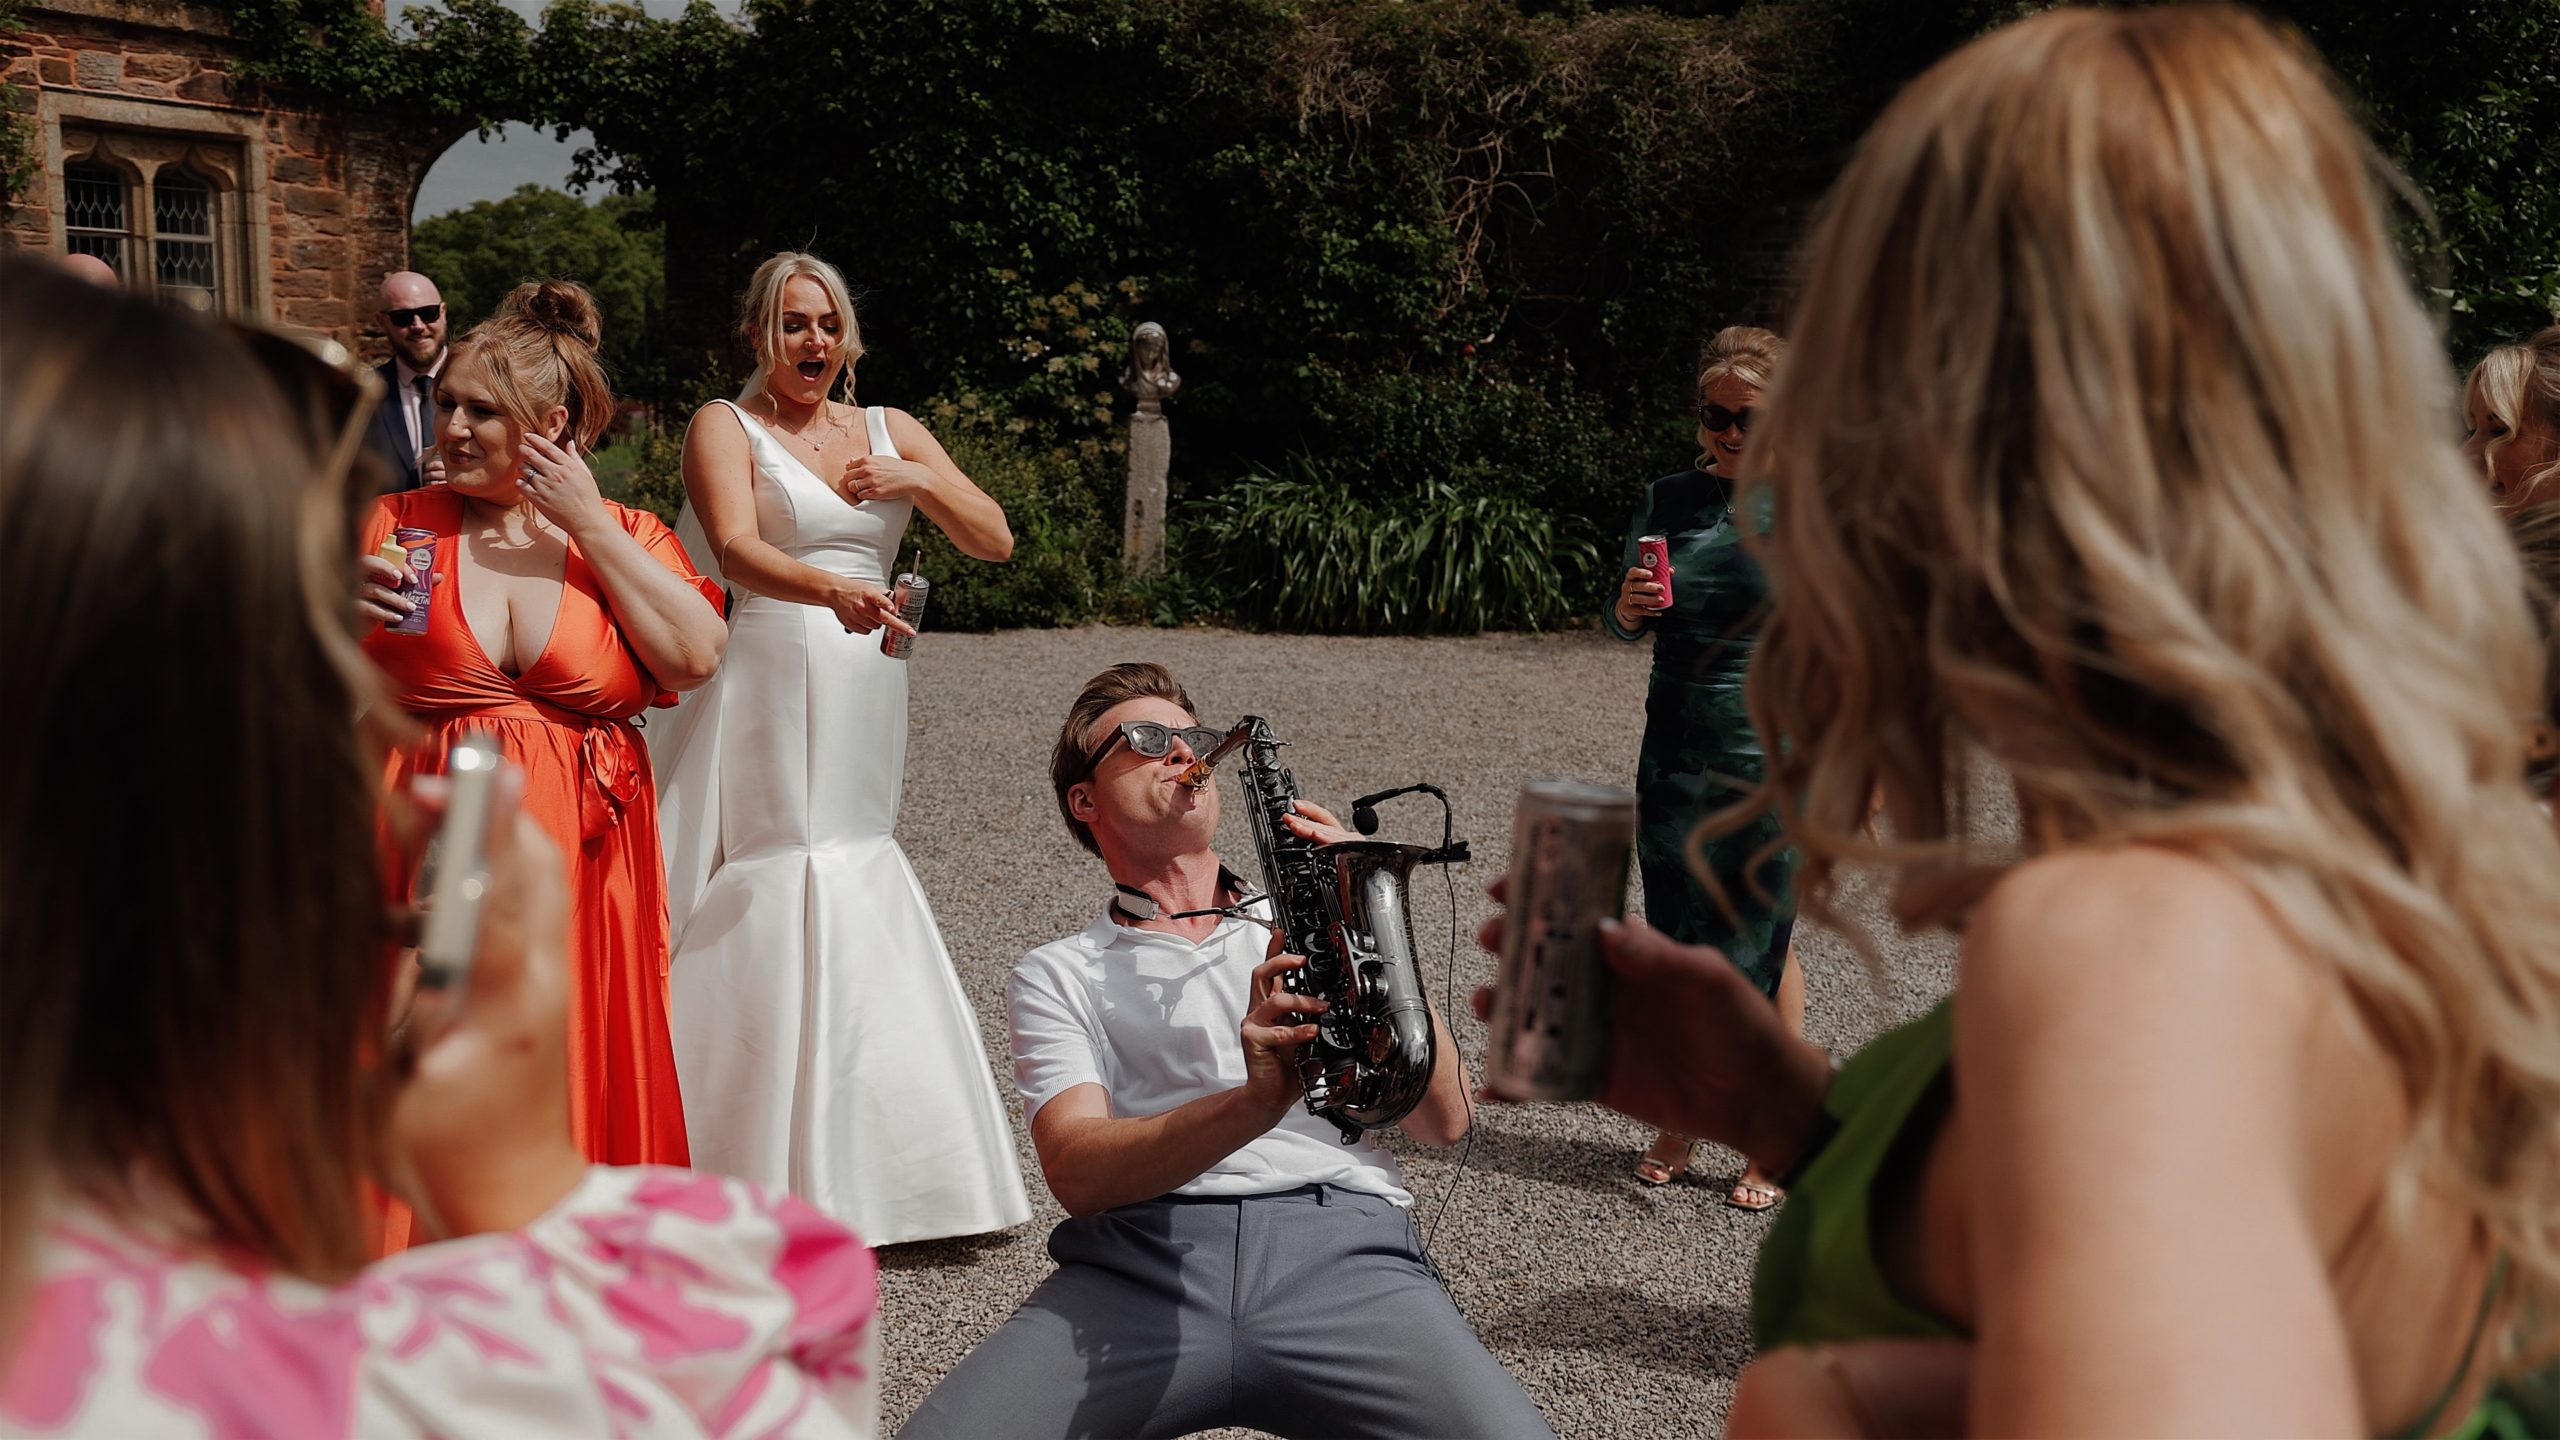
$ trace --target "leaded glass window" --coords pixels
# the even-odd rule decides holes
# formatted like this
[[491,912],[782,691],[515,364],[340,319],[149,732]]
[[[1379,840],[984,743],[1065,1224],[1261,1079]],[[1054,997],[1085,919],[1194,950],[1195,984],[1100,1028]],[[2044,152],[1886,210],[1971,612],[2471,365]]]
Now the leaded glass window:
[[214,196],[211,184],[181,167],[163,167],[153,179],[155,281],[161,296],[205,311],[214,308],[217,284],[214,245]]
[[127,185],[123,177],[108,167],[91,163],[75,163],[64,166],[66,243],[70,253],[95,255],[122,276],[127,274],[126,255],[132,232]]

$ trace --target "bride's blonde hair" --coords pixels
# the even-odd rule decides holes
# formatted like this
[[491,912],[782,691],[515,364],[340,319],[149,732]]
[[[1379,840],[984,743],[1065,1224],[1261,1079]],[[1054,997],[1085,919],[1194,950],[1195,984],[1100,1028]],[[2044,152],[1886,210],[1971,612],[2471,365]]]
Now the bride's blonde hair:
[[741,302],[739,334],[754,356],[755,365],[738,398],[743,402],[761,393],[768,372],[786,350],[784,289],[792,278],[807,278],[817,283],[839,315],[842,331],[830,351],[830,363],[841,363],[830,392],[852,399],[852,372],[864,349],[853,298],[841,272],[833,264],[805,252],[784,251],[768,257],[753,273]]
[[[1763,550],[1777,595],[1749,680],[1749,709],[1769,755],[1767,784],[1720,829],[1777,806],[1813,913],[1834,918],[1843,862],[1884,861],[1905,925],[1950,926],[2017,856],[1967,841],[1978,754],[2006,769],[2036,826],[2024,845],[2142,843],[2193,853],[2244,879],[2339,984],[2399,1070],[2415,1119],[2392,1192],[2405,1205],[2422,1177],[2479,1218],[2537,1314],[2560,1299],[2560,841],[2519,780],[2541,669],[2517,556],[2450,438],[2451,376],[2390,242],[2373,156],[2304,46],[2239,10],[2179,7],[2048,12],[1968,46],[1909,86],[1861,143],[1810,238],[1803,295],[1747,487],[1771,487],[1777,523]],[[1861,834],[1880,793],[1892,841]]]

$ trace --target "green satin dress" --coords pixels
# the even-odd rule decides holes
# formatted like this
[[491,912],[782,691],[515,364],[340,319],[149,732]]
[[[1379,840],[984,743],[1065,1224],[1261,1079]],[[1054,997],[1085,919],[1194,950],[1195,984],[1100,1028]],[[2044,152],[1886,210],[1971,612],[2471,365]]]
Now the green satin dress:
[[[1788,1200],[1762,1244],[1750,1301],[1756,1349],[1886,1338],[1921,1339],[1968,1338],[1961,1328],[1894,1293],[1873,1246],[1875,1198],[1888,1181],[1919,1163],[1952,1104],[1952,997],[1918,1019],[1880,1036],[1841,1067],[1824,1102],[1829,1135],[1791,1181]],[[2560,1376],[2547,1373],[2502,1382],[2452,1426],[2439,1428],[2470,1367],[2503,1284],[2504,1263],[2495,1266],[2463,1361],[2445,1392],[2407,1437],[2443,1436],[2450,1440],[2524,1440],[2560,1433]]]
[[1744,545],[1725,481],[1711,472],[1691,470],[1654,481],[1631,520],[1619,574],[1636,564],[1638,536],[1666,535],[1673,571],[1671,608],[1630,630],[1616,620],[1614,587],[1603,617],[1610,633],[1630,642],[1654,636],[1653,664],[1636,772],[1638,810],[1637,860],[1649,923],[1681,943],[1714,946],[1766,993],[1774,994],[1783,970],[1794,919],[1792,853],[1782,853],[1753,873],[1752,859],[1779,838],[1776,814],[1707,843],[1705,857],[1736,913],[1731,918],[1691,871],[1684,851],[1699,819],[1733,802],[1764,777],[1764,754],[1744,704],[1744,679],[1768,602],[1766,576]]

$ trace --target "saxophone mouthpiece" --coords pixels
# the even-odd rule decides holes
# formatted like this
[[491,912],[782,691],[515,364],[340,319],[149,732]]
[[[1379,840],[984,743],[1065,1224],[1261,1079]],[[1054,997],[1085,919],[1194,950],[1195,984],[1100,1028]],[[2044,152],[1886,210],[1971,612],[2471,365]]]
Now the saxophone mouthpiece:
[[1245,742],[1251,734],[1252,721],[1249,719],[1233,728],[1222,741],[1208,753],[1197,758],[1194,763],[1177,777],[1178,781],[1196,790],[1209,786],[1216,765]]

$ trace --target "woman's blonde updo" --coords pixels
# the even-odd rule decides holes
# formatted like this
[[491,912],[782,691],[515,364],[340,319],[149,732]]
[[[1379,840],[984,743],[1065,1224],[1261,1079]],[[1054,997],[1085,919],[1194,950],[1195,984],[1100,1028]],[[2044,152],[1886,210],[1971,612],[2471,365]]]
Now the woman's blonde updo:
[[[1765,786],[1713,824],[1731,832],[1774,805],[1796,850],[1808,915],[1835,917],[1848,866],[1888,865],[1894,913],[1911,927],[1951,927],[2020,854],[2067,845],[2143,844],[2202,857],[2246,883],[2331,978],[2396,1068],[2413,1113],[2394,1198],[2431,1188],[2473,1215],[2508,1262],[2519,1311],[2547,1324],[2560,1312],[2560,839],[2519,780],[2544,670],[2516,548],[2449,434],[2454,401],[2436,335],[2404,269],[2376,185],[2381,166],[2307,45],[2234,7],[2051,10],[1965,47],[1904,89],[1859,145],[1808,240],[1801,306],[1743,485],[1772,491],[1766,554],[1775,600],[1748,678],[1748,710],[1769,758]],[[2016,848],[1968,833],[1981,784],[2012,783],[2032,824]],[[1882,796],[1890,840],[1867,838],[1871,798]]]
[[555,408],[566,408],[569,417],[559,442],[591,451],[615,418],[615,401],[598,355],[602,341],[600,312],[593,294],[575,281],[547,280],[522,283],[504,298],[489,319],[476,326],[452,347],[455,360],[474,355],[486,365],[492,392],[512,422],[525,431],[542,432],[544,418]]
[[[1694,389],[1696,400],[1703,405],[1707,388],[1719,379],[1734,378],[1765,392],[1773,384],[1785,343],[1777,333],[1761,327],[1736,325],[1721,328],[1701,351]],[[1703,471],[1711,466],[1712,435],[1701,426],[1696,437],[1699,451],[1694,464]]]

